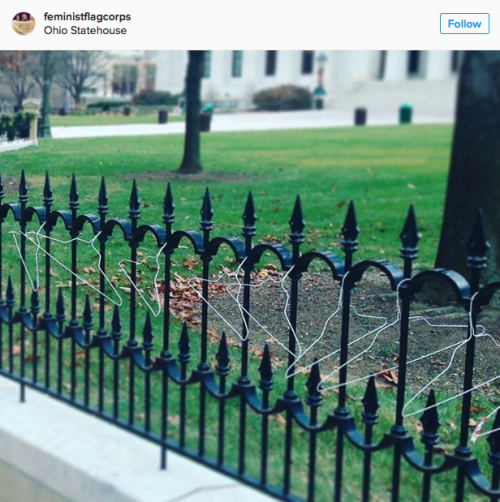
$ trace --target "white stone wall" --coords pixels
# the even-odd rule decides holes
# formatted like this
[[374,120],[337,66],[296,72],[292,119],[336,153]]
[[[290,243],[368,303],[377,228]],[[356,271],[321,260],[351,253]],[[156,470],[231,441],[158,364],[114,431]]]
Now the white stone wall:
[[[413,81],[449,81],[455,78],[451,68],[452,51],[420,51],[420,65],[417,74],[410,75],[408,69],[409,51],[395,50],[386,51],[384,71],[380,74],[382,51],[355,51],[323,50],[314,50],[314,62],[312,74],[302,75],[302,51],[284,50],[277,51],[276,75],[270,76],[265,75],[266,51],[243,50],[242,76],[237,78],[232,75],[232,65],[233,51],[211,51],[211,69],[209,77],[203,79],[202,96],[205,101],[236,103],[241,109],[251,106],[252,96],[260,90],[286,84],[292,84],[307,87],[312,91],[318,84],[318,66],[317,57],[322,53],[328,58],[324,66],[324,86],[327,93],[326,98],[327,106],[375,82],[392,84]],[[110,60],[135,61],[146,61],[156,65],[156,89],[176,93],[183,92],[188,55],[187,51],[118,51],[109,54]],[[423,84],[421,92],[427,92],[428,88]]]

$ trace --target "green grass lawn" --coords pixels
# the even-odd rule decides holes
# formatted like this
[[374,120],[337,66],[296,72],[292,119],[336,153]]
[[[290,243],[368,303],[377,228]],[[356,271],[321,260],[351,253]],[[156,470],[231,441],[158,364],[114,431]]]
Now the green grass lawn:
[[[86,126],[122,125],[135,124],[158,124],[158,113],[143,114],[139,113],[133,113],[128,117],[121,114],[69,115],[65,116],[51,115],[50,122],[52,126],[57,127]],[[184,117],[169,114],[168,122],[173,122],[184,121]]]
[[[306,222],[307,248],[328,249],[339,247],[339,234],[349,199],[355,201],[361,231],[358,258],[387,258],[398,260],[400,242],[398,238],[410,203],[415,205],[422,236],[419,265],[431,266],[434,260],[442,214],[451,135],[450,126],[412,126],[408,127],[379,127],[300,131],[209,134],[202,136],[203,163],[207,172],[214,173],[209,184],[213,199],[215,214],[215,233],[239,235],[243,208],[248,190],[253,190],[259,221],[257,239],[262,240],[269,236],[285,239],[295,196],[301,194]],[[44,172],[49,169],[55,190],[56,205],[66,206],[71,173],[77,174],[83,210],[95,211],[100,176],[106,176],[110,197],[110,216],[124,216],[131,187],[131,177],[140,173],[139,187],[143,201],[142,219],[146,222],[160,222],[167,175],[163,172],[177,169],[180,164],[184,138],[180,135],[162,137],[110,138],[75,140],[41,141],[39,147],[0,155],[0,169],[4,175],[16,177],[24,167],[31,187],[30,196],[35,203],[40,203]],[[177,219],[176,228],[197,228],[205,184],[187,182],[173,183]],[[228,183],[224,176],[239,173],[244,174]],[[151,179],[143,179],[145,172],[151,173]]]
[[[339,252],[340,232],[349,199],[355,200],[361,231],[356,259],[386,258],[398,261],[400,243],[398,238],[410,203],[415,205],[422,236],[418,267],[432,267],[436,250],[442,213],[452,130],[450,126],[412,126],[408,127],[380,127],[297,131],[205,134],[202,140],[203,162],[214,205],[215,235],[240,235],[241,218],[248,190],[253,190],[258,218],[256,240],[287,239],[288,223],[297,193],[302,197],[307,239],[303,249],[332,250]],[[79,140],[41,141],[39,147],[0,155],[0,171],[9,179],[18,177],[22,167],[27,171],[32,205],[40,205],[45,170],[51,173],[56,208],[66,207],[71,173],[77,173],[82,211],[95,213],[100,177],[106,176],[110,200],[110,217],[126,217],[132,176],[138,175],[142,201],[142,223],[161,223],[162,205],[168,173],[180,165],[184,138],[180,136],[111,138]],[[197,229],[204,187],[203,177],[177,181],[172,185],[177,209],[175,229]],[[335,446],[334,435],[329,433],[318,444],[318,502],[331,500]],[[306,435],[295,428],[293,491],[304,497],[306,488],[308,447]],[[374,456],[373,501],[389,500],[392,454],[379,453]],[[270,441],[273,447],[269,457],[270,480],[279,483],[282,478],[283,450],[283,424],[278,420],[271,420]],[[362,456],[348,447],[346,454],[346,501],[359,500]],[[456,426],[460,412],[455,401],[441,408],[443,446],[449,453],[457,439]],[[248,472],[257,475],[260,455],[260,420],[249,413],[248,440]],[[393,424],[395,394],[394,387],[379,388],[381,406],[377,438]],[[420,500],[421,476],[404,468],[402,501]],[[195,447],[198,418],[196,388],[188,391],[188,444]],[[433,482],[434,500],[453,500],[454,475],[444,474]],[[228,414],[226,432],[229,444],[238,444],[238,403],[227,404]],[[208,411],[208,453],[215,453],[217,433],[217,405],[211,401]],[[172,384],[169,427],[175,438],[178,430],[179,394]],[[350,388],[352,413],[359,417],[364,386]],[[20,267],[12,243],[7,243],[9,267],[15,275]],[[199,334],[190,330],[194,368],[200,348]],[[120,242],[109,243],[109,261],[125,249]],[[336,394],[325,395],[323,415],[335,407]],[[122,416],[125,417],[127,380],[122,368]],[[278,370],[273,396],[279,396],[286,388]],[[174,320],[172,330],[173,350],[176,354],[180,323]],[[239,367],[239,350],[231,348],[233,378]],[[483,441],[474,446],[486,466],[487,443]],[[237,448],[227,447],[227,463],[235,465]],[[258,358],[252,356],[250,364],[253,381],[257,379]],[[158,405],[160,384],[156,376],[153,380],[153,397]],[[418,418],[407,421],[408,429],[417,437]],[[186,275],[182,260],[174,259],[174,270]],[[54,282],[67,280],[68,276],[54,268]],[[138,315],[138,331],[142,331],[145,309],[142,305]],[[128,314],[126,305],[121,311],[126,340]],[[155,334],[160,341],[162,320],[154,319]],[[81,262],[92,260],[88,251],[81,250]],[[304,393],[305,378],[297,378],[297,387]],[[137,421],[142,421],[141,402],[138,398]],[[213,359],[218,346],[210,344],[210,354]],[[111,364],[107,363],[107,381],[111,381]],[[159,415],[155,410],[154,426],[159,427]],[[15,201],[15,194],[8,194],[5,201]],[[60,257],[67,260],[67,251],[61,249]],[[67,383],[69,369],[66,364],[64,378]],[[94,355],[91,375],[96,376]],[[106,394],[106,406],[111,406],[110,395]],[[83,296],[79,296],[79,311],[83,305]],[[80,387],[82,371],[78,368]]]

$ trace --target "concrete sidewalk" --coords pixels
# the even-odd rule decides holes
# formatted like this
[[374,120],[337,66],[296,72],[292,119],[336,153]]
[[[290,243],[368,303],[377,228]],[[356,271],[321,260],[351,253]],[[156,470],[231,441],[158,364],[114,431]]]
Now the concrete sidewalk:
[[159,447],[122,430],[35,391],[28,390],[26,404],[19,403],[19,385],[0,376],[0,502],[82,502],[95,501],[118,502],[235,502],[268,502],[273,499],[214,471],[174,453],[168,452],[168,468],[165,472],[159,469],[160,451]]
[[[348,127],[353,125],[353,111],[328,111],[319,111],[242,113],[226,114],[215,114],[212,120],[212,132],[233,132],[256,131],[307,129],[316,129],[338,127]],[[123,136],[135,136],[183,134],[186,126],[183,122],[173,122],[165,125],[153,124],[139,124],[104,126],[95,126],[53,127],[52,134],[54,139]],[[368,125],[396,125],[398,121],[398,115],[396,110],[394,113],[368,113]],[[450,115],[420,115],[416,112],[413,123],[424,124],[452,123],[454,118]]]

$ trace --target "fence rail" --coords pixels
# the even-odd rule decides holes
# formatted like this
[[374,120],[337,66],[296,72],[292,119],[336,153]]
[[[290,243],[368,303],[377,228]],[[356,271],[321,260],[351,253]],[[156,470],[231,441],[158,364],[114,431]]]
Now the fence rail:
[[[491,473],[483,473],[469,446],[469,440],[476,337],[471,336],[479,314],[500,287],[499,281],[480,288],[480,272],[486,265],[487,242],[479,213],[469,245],[470,281],[450,270],[431,270],[412,274],[412,263],[417,257],[419,236],[413,207],[409,211],[401,236],[403,269],[386,260],[353,261],[359,232],[353,202],[349,205],[342,231],[343,260],[331,252],[300,252],[305,240],[301,201],[297,198],[290,222],[289,245],[254,243],[257,219],[251,192],[243,213],[243,238],[212,236],[214,214],[208,188],[202,204],[200,231],[174,230],[174,204],[170,184],[166,192],[162,225],[139,225],[140,201],[137,186],[133,181],[128,219],[107,219],[108,199],[104,178],[98,196],[97,215],[79,214],[79,198],[74,175],[70,187],[69,210],[53,210],[53,192],[47,173],[41,206],[29,206],[26,178],[22,171],[17,203],[5,203],[3,185],[0,181],[0,374],[20,383],[21,401],[25,399],[25,387],[32,387],[160,445],[162,469],[167,465],[167,450],[171,449],[285,501],[304,500],[291,490],[294,467],[294,429],[298,428],[308,435],[307,500],[313,502],[317,495],[317,450],[327,431],[334,431],[337,441],[331,445],[334,455],[333,501],[342,501],[345,488],[345,447],[348,442],[363,455],[361,501],[371,501],[372,465],[382,450],[393,451],[391,501],[401,500],[401,472],[404,462],[422,479],[422,501],[431,501],[434,477],[448,471],[456,471],[456,501],[463,502],[468,484],[494,501],[500,500],[500,432],[489,435]],[[299,399],[294,376],[287,379],[284,395],[273,394],[274,374],[267,344],[259,367],[260,379],[252,382],[248,366],[255,363],[249,356],[248,327],[250,323],[252,272],[268,252],[274,255],[290,278],[288,364],[293,370],[301,277],[317,261],[327,266],[333,279],[342,285],[339,386],[337,407],[322,422],[317,418],[323,402],[319,364],[313,365],[307,383],[306,399]],[[453,453],[437,460],[433,450],[439,439],[439,420],[435,394],[431,391],[421,420],[424,455],[420,454],[404,423],[403,411],[407,382],[408,344],[412,298],[429,281],[438,278],[455,293],[456,300],[471,317],[466,349],[459,443]],[[349,316],[352,289],[361,282],[369,269],[379,270],[400,300],[397,403],[392,428],[384,433],[380,441],[374,441],[379,405],[374,377],[367,382],[361,422],[357,424],[347,405],[347,381],[350,333]],[[77,313],[79,250],[78,240],[71,242],[71,281],[68,317],[61,288],[54,303],[54,284],[51,276],[50,239],[44,240],[44,299],[37,291],[28,291],[26,271],[26,233],[29,223],[43,225],[43,233],[48,238],[57,226],[75,240],[89,225],[96,238],[102,259],[99,274],[98,322],[95,328],[88,294],[82,317]],[[148,233],[154,237],[158,249],[163,248],[165,291],[163,309],[163,330],[160,344],[153,344],[153,328],[149,312],[141,321],[136,288],[130,291],[128,333],[123,333],[119,307],[115,307],[109,325],[106,316],[106,245],[112,235],[124,240],[130,250],[130,277],[133,284],[138,284],[137,258]],[[214,370],[209,359],[208,325],[211,263],[222,247],[229,248],[244,272],[241,364],[230,371],[230,349],[225,336],[221,337]],[[188,242],[202,263],[203,288],[200,354],[192,354],[187,324],[179,334],[172,333],[170,302],[172,261],[182,242]],[[276,415],[284,416],[282,482],[279,486],[269,482],[269,419]],[[5,276],[5,224],[11,219],[20,230],[19,298],[15,298],[14,278]],[[239,430],[236,467],[225,462],[228,446],[225,434],[226,403],[239,402]],[[249,415],[260,417],[260,475],[256,478],[247,473]],[[196,388],[199,417],[196,449],[187,446],[186,431],[188,417],[187,388]],[[206,452],[208,399],[218,402],[217,454],[213,457]],[[179,388],[179,427],[175,435],[169,428],[169,393]],[[152,404],[158,398],[162,422],[158,433],[151,426]],[[70,382],[63,387],[64,349],[70,347]],[[83,396],[77,392],[78,355],[83,352]],[[157,373],[161,379],[161,396],[151,395],[151,377]],[[136,411],[138,398],[144,399],[144,424],[137,424]],[[98,370],[96,382],[90,376],[90,359],[96,354]],[[118,386],[124,373],[128,373],[128,387],[125,392]],[[106,410],[105,397],[111,394],[112,410]],[[112,365],[112,377],[106,377],[106,364]],[[144,396],[138,392],[138,382],[144,385]],[[197,363],[194,370],[187,366],[193,358]],[[500,415],[496,416],[493,428],[500,426]],[[28,375],[26,361],[31,360],[32,368]],[[174,336],[179,340],[175,351]],[[230,380],[231,371],[238,375]]]

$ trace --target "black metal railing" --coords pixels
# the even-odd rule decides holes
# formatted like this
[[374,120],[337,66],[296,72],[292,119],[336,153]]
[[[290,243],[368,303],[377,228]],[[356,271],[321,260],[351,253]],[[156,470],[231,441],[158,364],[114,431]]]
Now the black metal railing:
[[12,142],[18,140],[27,140],[30,136],[30,116],[21,112],[15,115],[0,115],[0,142]]
[[[357,449],[362,454],[360,500],[371,500],[372,466],[380,454],[392,452],[391,501],[401,500],[402,468],[409,469],[422,480],[421,500],[432,500],[433,480],[441,473],[453,471],[456,478],[454,500],[461,502],[469,485],[492,500],[500,500],[500,432],[489,435],[491,473],[483,473],[470,448],[471,391],[462,396],[460,440],[453,453],[437,458],[434,454],[440,424],[433,390],[428,397],[428,407],[421,419],[420,439],[425,450],[422,456],[408,430],[403,417],[407,379],[409,327],[413,296],[432,280],[440,280],[455,293],[457,303],[471,316],[463,373],[464,392],[473,388],[475,337],[470,336],[482,309],[489,303],[500,282],[480,287],[480,272],[486,265],[487,244],[481,214],[477,219],[469,245],[470,282],[454,271],[438,269],[412,274],[412,264],[417,257],[419,236],[414,211],[410,208],[401,236],[403,269],[386,260],[366,260],[354,264],[353,256],[358,247],[358,229],[354,206],[351,201],[342,230],[343,260],[331,252],[300,252],[305,240],[301,201],[297,198],[290,222],[289,247],[279,244],[254,244],[257,217],[250,192],[243,215],[243,239],[231,237],[212,237],[214,213],[208,188],[202,204],[200,231],[174,230],[174,204],[170,184],[166,192],[162,225],[139,225],[140,201],[135,180],[131,189],[129,219],[107,219],[108,199],[104,178],[98,196],[97,215],[79,214],[79,198],[74,175],[71,184],[68,210],[53,210],[53,192],[47,174],[43,191],[42,206],[29,206],[27,182],[22,172],[17,203],[5,203],[3,186],[0,181],[0,374],[21,383],[21,401],[25,400],[25,387],[31,387],[159,444],[162,468],[167,466],[167,450],[176,451],[283,500],[304,500],[292,490],[296,457],[294,430],[307,434],[308,446],[301,462],[307,463],[307,500],[312,502],[317,498],[318,448],[321,442],[337,438],[327,446],[333,454],[333,500],[342,501],[346,483],[346,447]],[[301,277],[317,261],[327,266],[332,278],[342,285],[339,386],[336,408],[320,419],[320,409],[324,405],[319,364],[311,366],[305,399],[298,398],[297,378],[288,377],[283,395],[274,395],[272,386],[276,384],[269,347],[263,347],[258,381],[252,381],[250,367],[257,363],[250,356],[247,334],[250,319],[252,272],[269,252],[275,256],[290,278],[288,364],[293,371]],[[379,271],[399,297],[401,312],[399,323],[398,385],[393,426],[374,441],[379,404],[374,377],[368,379],[360,423],[355,420],[347,404],[346,387],[349,355],[351,294],[370,268]],[[161,343],[153,344],[153,325],[149,312],[141,320],[136,289],[130,289],[128,331],[124,335],[119,307],[115,306],[108,324],[105,274],[108,239],[116,234],[130,247],[130,281],[138,283],[137,260],[146,236],[151,233],[159,249],[163,248],[165,292]],[[225,335],[221,337],[214,367],[209,358],[208,307],[212,261],[222,246],[230,249],[236,261],[243,264],[243,340],[239,349],[241,357],[236,379],[230,377],[230,349]],[[50,235],[57,229],[76,239],[88,226],[97,237],[102,260],[99,269],[98,321],[96,327],[88,294],[81,318],[78,312],[78,290],[79,242],[71,241],[71,278],[68,315],[62,288],[53,302]],[[192,353],[187,324],[177,334],[177,355],[173,338],[170,299],[173,259],[183,241],[188,243],[202,262],[202,313],[199,356]],[[6,257],[5,228],[10,219],[19,228],[21,260],[26,263],[27,226],[32,222],[43,226],[45,255],[43,284],[28,297],[26,270],[19,262],[19,280],[5,276]],[[283,453],[281,483],[269,482],[270,431],[270,418],[284,416],[284,429],[280,430]],[[249,448],[247,424],[257,416],[261,450],[257,477],[248,473]],[[217,402],[216,455],[207,453],[208,402]],[[225,422],[229,404],[238,410],[238,440],[228,445]],[[178,429],[170,428],[169,397],[175,392],[179,402]],[[188,440],[188,418],[199,413],[195,442]],[[160,403],[159,432],[152,425],[152,402]],[[229,446],[238,451],[235,467],[225,462]],[[198,387],[195,411],[187,396],[188,389]],[[159,395],[152,395],[151,377],[160,376]],[[96,378],[91,377],[92,357],[97,355]],[[136,418],[139,400],[144,413],[140,424]],[[69,367],[70,381],[63,385],[63,373]],[[128,384],[125,390],[119,385],[125,374]],[[193,370],[188,365],[193,358],[198,363]],[[28,374],[26,369],[28,359],[33,367]],[[69,363],[63,359],[69,349]]]

